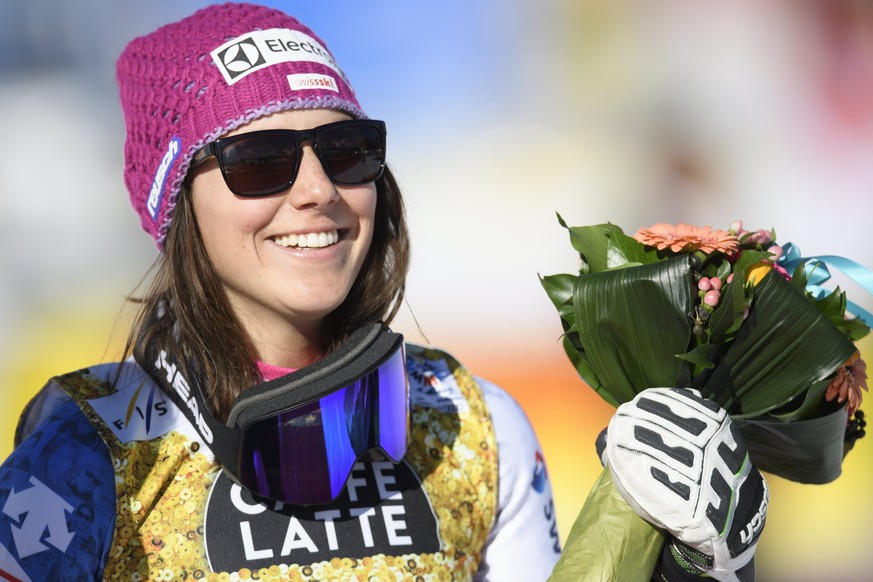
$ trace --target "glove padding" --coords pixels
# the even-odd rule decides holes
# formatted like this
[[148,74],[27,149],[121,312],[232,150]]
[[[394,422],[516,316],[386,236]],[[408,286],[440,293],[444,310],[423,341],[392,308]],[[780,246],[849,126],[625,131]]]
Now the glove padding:
[[[769,498],[766,482],[750,461],[747,449],[736,427],[726,412],[713,402],[702,398],[695,389],[653,388],[644,391],[631,401],[620,406],[608,425],[605,458],[617,488],[623,497],[644,520],[667,531],[678,540],[697,552],[683,552],[686,562],[681,565],[721,581],[746,580],[757,542],[764,525]],[[740,570],[746,574],[738,578]]]

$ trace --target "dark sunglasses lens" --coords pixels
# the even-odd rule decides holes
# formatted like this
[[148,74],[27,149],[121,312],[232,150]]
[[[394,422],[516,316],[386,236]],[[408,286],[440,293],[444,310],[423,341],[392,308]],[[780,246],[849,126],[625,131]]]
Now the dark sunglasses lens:
[[221,154],[225,180],[230,190],[241,196],[266,196],[281,191],[290,184],[294,176],[297,157],[296,143],[289,137],[278,135],[262,135],[237,140],[225,146]]
[[374,181],[381,175],[385,160],[385,151],[382,135],[377,127],[362,124],[336,127],[322,133],[318,141],[319,156],[327,173],[336,184],[357,185]]

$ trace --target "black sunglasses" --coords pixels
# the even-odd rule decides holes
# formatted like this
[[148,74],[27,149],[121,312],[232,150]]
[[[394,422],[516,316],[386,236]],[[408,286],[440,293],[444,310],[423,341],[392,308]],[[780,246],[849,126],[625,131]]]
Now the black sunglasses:
[[370,120],[345,120],[319,126],[308,130],[269,130],[255,131],[218,139],[195,152],[191,165],[191,171],[212,156],[216,157],[226,184],[233,193],[242,197],[263,197],[273,195],[290,187],[296,178],[301,162],[304,143],[309,141],[329,180],[338,185],[360,185],[376,181],[382,174],[385,166],[386,144],[386,127],[384,121]]

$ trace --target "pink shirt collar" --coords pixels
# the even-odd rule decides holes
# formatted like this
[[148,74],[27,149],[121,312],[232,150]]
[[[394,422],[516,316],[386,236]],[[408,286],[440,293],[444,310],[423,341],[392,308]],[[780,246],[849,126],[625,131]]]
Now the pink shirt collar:
[[286,368],[269,364],[258,361],[256,363],[259,372],[265,381],[270,381],[295,371],[297,369],[290,368]]

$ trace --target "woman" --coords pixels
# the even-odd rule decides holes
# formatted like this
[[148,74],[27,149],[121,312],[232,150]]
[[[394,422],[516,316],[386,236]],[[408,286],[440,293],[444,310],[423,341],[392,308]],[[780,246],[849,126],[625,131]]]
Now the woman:
[[[349,83],[321,40],[298,21],[273,9],[246,4],[224,4],[209,7],[130,43],[117,62],[118,82],[127,131],[124,175],[132,203],[161,252],[149,291],[141,301],[123,363],[96,366],[54,378],[28,406],[19,425],[14,452],[0,470],[0,572],[14,579],[395,579],[444,578],[545,579],[559,556],[551,493],[536,438],[523,412],[503,390],[475,377],[444,351],[406,344],[387,328],[402,298],[409,251],[401,193],[385,163],[386,124],[366,118]],[[70,444],[76,462],[61,477],[41,460],[61,442]]]

